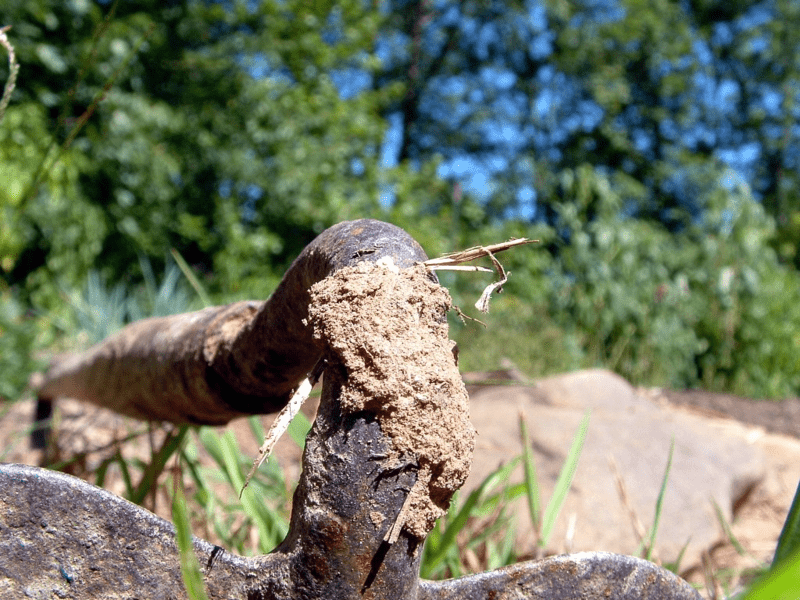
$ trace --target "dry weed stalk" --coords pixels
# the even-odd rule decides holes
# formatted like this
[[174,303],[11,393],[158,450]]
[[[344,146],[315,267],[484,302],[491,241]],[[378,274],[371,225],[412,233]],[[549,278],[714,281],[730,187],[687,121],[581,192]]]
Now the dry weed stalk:
[[324,369],[325,362],[323,358],[315,366],[306,379],[302,381],[288,403],[279,413],[266,435],[263,443],[239,493],[239,499],[257,470],[271,454],[276,444],[311,393],[314,386],[319,381]]
[[609,454],[608,458],[609,466],[613,472],[620,499],[629,517],[637,539],[638,543],[644,545],[647,534],[645,527],[639,518],[633,506],[627,491],[627,487],[621,474],[617,463],[613,456]]
[[4,89],[2,99],[0,99],[0,122],[2,122],[7,107],[10,101],[11,94],[15,88],[16,81],[19,70],[19,65],[16,59],[15,50],[5,33],[12,27],[10,26],[0,27],[0,43],[6,50],[8,54],[9,68],[9,76]]
[[525,238],[515,238],[508,241],[487,246],[475,246],[462,251],[448,253],[439,258],[426,260],[422,263],[430,270],[458,270],[451,267],[458,265],[465,262],[470,262],[486,256],[490,256],[517,246],[533,243],[538,243],[539,240],[532,240]]
[[489,309],[489,300],[493,292],[500,293],[510,274],[505,271],[502,265],[493,255],[516,246],[539,242],[536,240],[530,240],[525,237],[487,246],[477,246],[458,252],[449,253],[439,258],[427,260],[422,264],[430,271],[442,270],[465,271],[475,271],[490,272],[490,270],[483,267],[473,266],[462,266],[461,263],[470,262],[488,256],[491,260],[500,280],[489,285],[485,288],[475,306],[480,312],[487,313]]

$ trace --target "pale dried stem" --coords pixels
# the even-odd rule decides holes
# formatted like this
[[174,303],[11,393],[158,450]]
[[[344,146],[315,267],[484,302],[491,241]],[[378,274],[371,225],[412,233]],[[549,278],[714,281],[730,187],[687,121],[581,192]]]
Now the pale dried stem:
[[509,273],[507,275],[501,264],[490,251],[486,250],[489,257],[490,257],[497,272],[500,277],[500,280],[489,285],[485,288],[479,299],[475,304],[475,307],[480,311],[487,314],[489,310],[489,303],[491,295],[496,290],[498,294],[502,290],[502,286],[507,282]]
[[614,475],[621,501],[628,515],[636,535],[638,539],[638,543],[643,543],[646,537],[646,530],[633,507],[628,494],[626,485],[622,477],[617,464],[613,456],[609,456],[608,461]]
[[484,267],[476,266],[454,265],[426,265],[426,268],[430,271],[441,271],[445,270],[450,271],[475,272],[492,272],[492,270]]
[[430,259],[421,263],[430,270],[440,265],[456,265],[464,262],[468,262],[507,250],[516,246],[534,243],[538,243],[539,240],[531,240],[526,238],[510,239],[504,242],[487,246],[477,246],[461,251],[449,253],[441,257],[434,259]]
[[418,480],[408,494],[393,524],[387,531],[384,537],[384,541],[391,545],[392,545],[396,542],[403,527],[406,521],[411,502],[420,483]]
[[489,313],[489,301],[492,293],[502,291],[502,286],[508,281],[508,275],[501,264],[496,258],[494,254],[516,246],[538,242],[538,240],[530,240],[525,237],[487,246],[477,246],[462,251],[450,253],[438,258],[428,260],[422,263],[429,271],[441,270],[490,272],[490,270],[483,267],[467,266],[459,266],[460,263],[472,261],[489,256],[499,276],[500,280],[489,285],[485,288],[475,306],[480,312]]
[[2,98],[0,101],[0,122],[2,121],[12,93],[15,88],[16,81],[19,69],[19,65],[16,59],[15,51],[13,46],[6,35],[11,26],[0,27],[0,43],[6,50],[8,54],[9,68],[9,76],[5,86]]
[[302,381],[285,407],[280,411],[267,433],[264,441],[239,493],[240,498],[256,471],[270,456],[278,440],[287,430],[291,422],[309,396],[314,386],[318,381],[323,369],[324,360],[320,360],[306,379]]

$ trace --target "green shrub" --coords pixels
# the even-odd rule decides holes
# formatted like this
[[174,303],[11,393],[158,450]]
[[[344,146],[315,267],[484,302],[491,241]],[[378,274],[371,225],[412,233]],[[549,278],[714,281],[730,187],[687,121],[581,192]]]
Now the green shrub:
[[[553,228],[530,228],[526,231],[511,223],[505,231],[542,238],[542,246],[517,249],[501,258],[512,275],[506,287],[507,295],[492,302],[493,313],[484,319],[490,327],[484,333],[473,325],[454,329],[467,369],[494,369],[504,355],[534,376],[582,367],[602,366],[614,370],[637,384],[679,387],[700,387],[758,397],[784,397],[800,393],[800,355],[795,351],[800,343],[800,277],[792,267],[781,264],[771,246],[774,224],[745,187],[711,186],[704,200],[706,209],[701,218],[681,231],[670,232],[654,221],[624,217],[623,184],[585,167],[562,173],[561,188],[565,201],[553,204],[557,217]],[[458,277],[453,295],[462,299],[479,295],[475,278]]]

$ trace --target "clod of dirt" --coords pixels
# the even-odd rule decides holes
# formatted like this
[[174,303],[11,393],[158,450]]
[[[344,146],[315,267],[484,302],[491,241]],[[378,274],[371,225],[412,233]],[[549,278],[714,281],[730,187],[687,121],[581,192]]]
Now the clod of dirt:
[[322,340],[346,370],[348,379],[340,398],[343,412],[369,411],[375,414],[383,431],[390,439],[398,462],[413,457],[419,466],[417,482],[410,493],[403,528],[421,540],[432,528],[436,519],[445,514],[453,493],[462,486],[468,475],[474,447],[475,430],[469,420],[468,396],[457,367],[448,333],[446,314],[452,305],[448,291],[432,281],[422,265],[398,271],[392,264],[363,262],[340,270],[312,287],[309,320],[316,338]]

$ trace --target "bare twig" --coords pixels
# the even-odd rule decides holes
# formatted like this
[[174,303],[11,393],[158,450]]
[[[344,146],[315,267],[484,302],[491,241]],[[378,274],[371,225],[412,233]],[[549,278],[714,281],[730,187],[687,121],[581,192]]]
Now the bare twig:
[[95,65],[100,41],[109,28],[114,17],[120,0],[116,0],[106,15],[102,23],[97,26],[93,35],[89,56],[83,60],[80,70],[72,86],[65,96],[64,102],[61,113],[58,118],[59,128],[63,126],[66,121],[68,113],[77,91],[79,85],[84,81],[90,67]]
[[5,86],[0,104],[0,122],[2,121],[12,93],[15,88],[16,81],[19,69],[19,65],[16,59],[15,50],[13,46],[7,38],[6,33],[11,26],[0,27],[0,44],[5,48],[8,53],[9,69],[9,76]]
[[435,265],[425,265],[429,271],[446,270],[453,271],[476,272],[493,272],[487,268],[478,266],[458,265],[439,265],[433,264]]
[[419,478],[417,481],[409,492],[395,520],[392,525],[387,531],[384,537],[384,541],[391,545],[396,542],[403,527],[406,521],[411,502],[420,483]]
[[485,323],[476,318],[470,316],[463,312],[458,306],[454,304],[453,307],[458,317],[461,319],[462,323],[466,324],[466,319],[477,322],[485,328],[488,326]]
[[276,443],[287,429],[292,420],[297,414],[305,401],[309,396],[312,389],[319,379],[324,369],[325,360],[321,359],[315,366],[304,381],[300,385],[288,403],[279,413],[268,431],[264,441],[239,493],[240,498],[256,471],[271,454]]
[[116,70],[106,81],[103,86],[95,95],[91,103],[78,118],[64,141],[55,153],[54,159],[50,160],[51,154],[57,146],[57,137],[53,137],[41,160],[35,173],[23,195],[23,200],[16,210],[20,211],[24,206],[35,194],[41,182],[43,175],[51,170],[69,148],[74,140],[96,110],[100,103],[104,101],[118,78],[129,65],[140,49],[155,29],[156,24],[151,24],[123,59],[120,65]]

